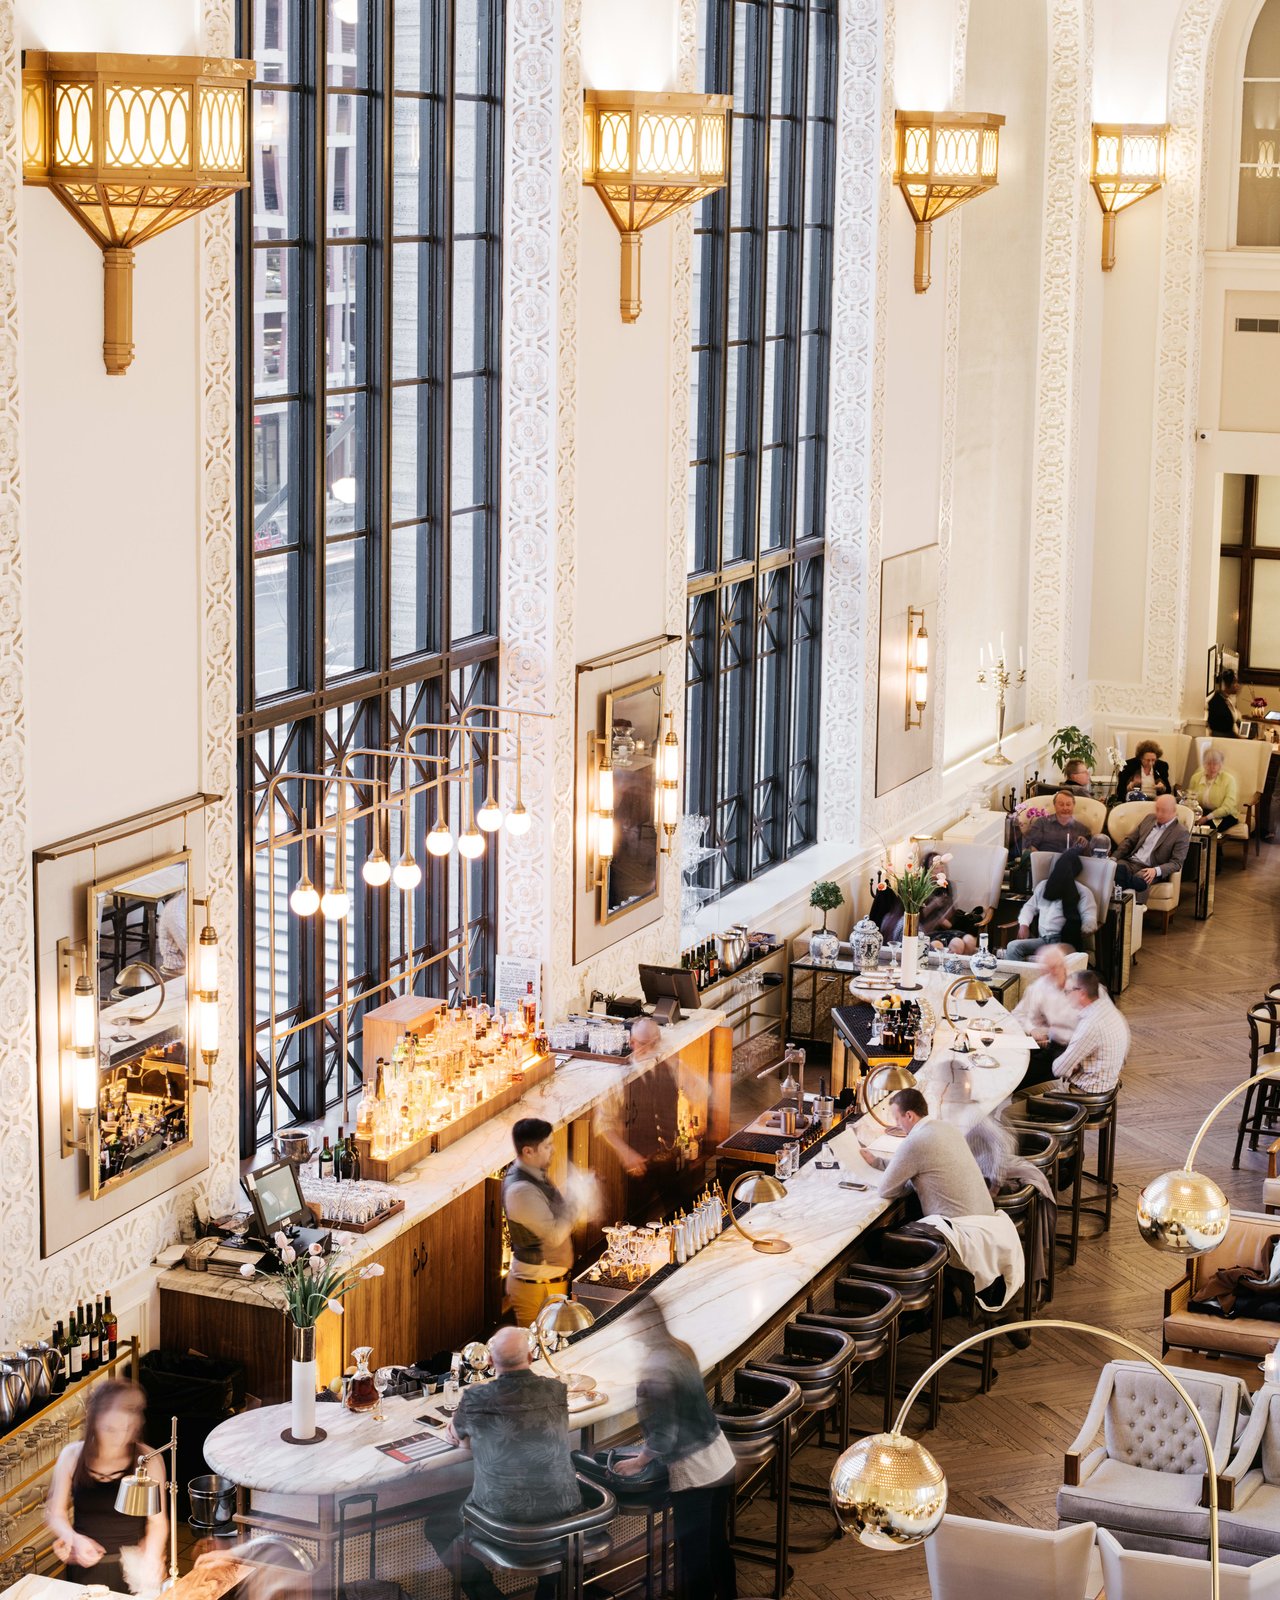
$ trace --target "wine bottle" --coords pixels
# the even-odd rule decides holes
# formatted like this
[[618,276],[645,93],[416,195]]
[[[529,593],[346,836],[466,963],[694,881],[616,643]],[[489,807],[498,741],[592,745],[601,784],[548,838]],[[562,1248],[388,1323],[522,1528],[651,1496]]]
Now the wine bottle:
[[80,1336],[78,1313],[74,1308],[68,1324],[69,1354],[69,1376],[73,1381],[81,1377],[84,1371],[84,1346]]
[[360,1162],[359,1151],[354,1133],[348,1136],[346,1161],[347,1169],[347,1175],[350,1181],[357,1182],[360,1178]]
[[323,1146],[318,1159],[318,1174],[321,1180],[333,1177],[333,1153],[330,1147],[330,1138],[326,1135],[323,1139]]
[[107,1359],[114,1360],[118,1352],[118,1321],[112,1309],[111,1300],[111,1293],[105,1294],[103,1318],[104,1335],[106,1346]]
[[344,1125],[340,1125],[336,1142],[333,1152],[332,1167],[332,1176],[339,1181],[345,1180],[348,1176],[346,1160],[346,1137]]
[[91,1368],[96,1369],[102,1364],[101,1339],[101,1301],[99,1297],[93,1311],[88,1313],[89,1318],[88,1335]]
[[57,1365],[52,1377],[52,1390],[54,1394],[60,1394],[65,1390],[67,1382],[64,1325],[60,1318],[54,1325],[49,1343],[57,1358]]

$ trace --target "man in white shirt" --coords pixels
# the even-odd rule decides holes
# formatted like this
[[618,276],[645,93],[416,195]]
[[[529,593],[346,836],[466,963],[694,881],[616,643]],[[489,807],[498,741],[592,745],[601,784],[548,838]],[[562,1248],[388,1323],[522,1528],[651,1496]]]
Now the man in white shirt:
[[1078,1021],[1067,1046],[1052,1065],[1053,1076],[1069,1091],[1073,1089],[1097,1093],[1108,1091],[1118,1083],[1128,1052],[1131,1030],[1092,970],[1076,972],[1068,981],[1067,991],[1078,1008]]
[[1182,868],[1189,850],[1190,834],[1177,818],[1177,801],[1171,793],[1157,796],[1153,810],[1117,848],[1115,884],[1117,888],[1134,890],[1139,901],[1144,903],[1152,885],[1159,881],[1166,881]]
[[1042,946],[1033,957],[1041,973],[1026,989],[1013,1012],[1013,1018],[1036,1043],[1022,1085],[1030,1085],[1046,1081],[1052,1077],[1052,1064],[1071,1038],[1079,1018],[1077,1005],[1067,991],[1067,947],[1055,944]]

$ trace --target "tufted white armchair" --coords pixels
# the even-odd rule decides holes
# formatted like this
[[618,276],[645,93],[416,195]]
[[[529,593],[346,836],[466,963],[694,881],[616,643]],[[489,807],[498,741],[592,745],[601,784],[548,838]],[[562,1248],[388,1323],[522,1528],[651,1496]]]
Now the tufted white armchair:
[[[1065,1481],[1057,1495],[1059,1526],[1092,1521],[1110,1530],[1126,1548],[1195,1556],[1208,1554],[1206,1459],[1198,1431],[1183,1402],[1159,1373],[1140,1361],[1114,1361],[1104,1367],[1088,1416],[1065,1458]],[[1220,1470],[1220,1504],[1231,1504],[1232,1481],[1223,1470],[1230,1459],[1238,1419],[1248,1406],[1247,1390],[1238,1377],[1198,1373],[1179,1377],[1204,1418]]]
[[[1096,1535],[1107,1600],[1203,1600],[1209,1591],[1209,1570],[1206,1560],[1135,1551],[1123,1546],[1103,1528]],[[1247,1567],[1224,1564],[1221,1570],[1221,1600],[1280,1600],[1280,1557]]]
[[1280,1555],[1280,1390],[1268,1385],[1254,1397],[1252,1412],[1237,1444],[1236,1455],[1228,1470],[1235,1483],[1233,1508],[1220,1516],[1220,1534],[1223,1551],[1231,1552],[1230,1559],[1249,1563]]

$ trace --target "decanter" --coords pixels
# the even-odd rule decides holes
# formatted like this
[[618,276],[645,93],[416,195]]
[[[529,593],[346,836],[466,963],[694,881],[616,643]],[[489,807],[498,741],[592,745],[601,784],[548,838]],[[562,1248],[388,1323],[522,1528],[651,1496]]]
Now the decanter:
[[987,982],[997,973],[999,963],[994,953],[989,950],[989,935],[984,932],[979,935],[979,949],[970,959],[970,969],[973,977]]

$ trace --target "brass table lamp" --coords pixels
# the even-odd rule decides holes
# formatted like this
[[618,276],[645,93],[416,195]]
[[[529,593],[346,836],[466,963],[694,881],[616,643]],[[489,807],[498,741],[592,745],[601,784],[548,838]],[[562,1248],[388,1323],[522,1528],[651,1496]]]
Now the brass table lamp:
[[943,1020],[954,1025],[964,1019],[951,1015],[950,1004],[953,995],[962,1000],[969,1000],[979,1003],[985,1003],[993,998],[993,991],[982,980],[972,977],[961,977],[950,984],[944,993],[942,1005],[942,1014]]
[[858,1091],[858,1104],[861,1111],[870,1116],[882,1127],[888,1128],[894,1125],[880,1113],[880,1107],[886,1104],[890,1097],[900,1090],[917,1087],[917,1078],[910,1068],[895,1062],[891,1062],[871,1069],[860,1081]]
[[1218,1497],[1218,1469],[1205,1420],[1173,1371],[1125,1336],[1089,1324],[1063,1319],[1043,1318],[984,1329],[948,1350],[923,1372],[904,1400],[891,1432],[863,1437],[840,1456],[831,1474],[830,1497],[833,1510],[842,1530],[855,1533],[863,1545],[880,1550],[899,1550],[921,1545],[942,1523],[949,1493],[945,1474],[930,1452],[901,1431],[914,1402],[935,1374],[960,1354],[985,1341],[1021,1329],[1057,1329],[1094,1335],[1118,1345],[1163,1375],[1189,1410],[1205,1451],[1209,1498],[1211,1600],[1220,1600]]
[[731,1183],[725,1198],[726,1209],[733,1225],[752,1245],[755,1250],[762,1253],[777,1254],[790,1252],[791,1246],[785,1240],[775,1237],[761,1237],[748,1232],[734,1214],[734,1196],[739,1194],[743,1200],[752,1205],[775,1202],[786,1197],[786,1191],[780,1180],[765,1172],[753,1169],[742,1173]]
[[564,1372],[555,1362],[547,1343],[547,1335],[564,1336],[590,1328],[595,1322],[595,1316],[587,1306],[566,1296],[557,1296],[547,1301],[535,1317],[533,1327],[542,1356],[553,1373],[570,1386],[577,1374]]
[[149,1518],[162,1513],[164,1496],[162,1486],[141,1470],[145,1462],[156,1456],[170,1455],[170,1469],[168,1483],[169,1517],[169,1575],[161,1587],[163,1591],[173,1589],[178,1579],[177,1536],[177,1416],[171,1417],[171,1435],[167,1444],[138,1454],[134,1472],[121,1479],[115,1499],[115,1511],[126,1516]]

